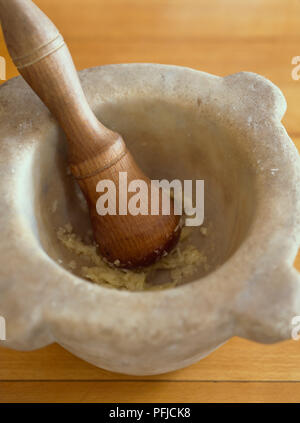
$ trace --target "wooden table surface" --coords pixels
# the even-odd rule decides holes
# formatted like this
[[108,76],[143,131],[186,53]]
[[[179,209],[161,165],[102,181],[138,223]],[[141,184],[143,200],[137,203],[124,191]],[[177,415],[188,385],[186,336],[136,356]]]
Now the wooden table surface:
[[[257,72],[269,78],[280,87],[287,99],[288,107],[284,122],[291,137],[300,149],[300,81],[291,79],[292,58],[300,54],[300,0],[294,0],[36,0],[37,5],[41,7],[56,24],[63,34],[69,46],[78,69],[111,63],[134,62],[155,62],[187,66],[219,75],[225,75],[243,70]],[[36,401],[57,402],[219,402],[300,402],[300,342],[290,341],[270,346],[261,345],[241,339],[234,338],[207,358],[185,369],[154,377],[130,377],[112,373],[94,367],[73,356],[57,345],[53,345],[34,352],[17,352],[0,348],[0,402],[32,402]],[[0,55],[7,59],[7,80],[19,73],[10,61],[1,34],[0,39]],[[300,271],[300,258],[298,254],[295,265]]]

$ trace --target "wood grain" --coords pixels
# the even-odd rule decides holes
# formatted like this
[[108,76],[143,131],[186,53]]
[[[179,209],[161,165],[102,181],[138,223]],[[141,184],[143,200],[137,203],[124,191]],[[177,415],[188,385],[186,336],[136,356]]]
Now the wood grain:
[[[300,2],[296,0],[212,0],[82,0],[36,0],[36,4],[43,9],[56,24],[66,39],[78,69],[110,63],[133,62],[150,62],[169,63],[186,66],[220,75],[224,75],[244,70],[256,72],[267,77],[280,87],[287,99],[288,107],[284,122],[288,132],[300,150],[299,106],[300,102],[300,82],[292,79],[292,57],[300,55]],[[94,367],[78,359],[56,344],[35,352],[19,352],[0,349],[0,402],[10,401],[105,402],[156,402],[160,401],[231,402],[300,402],[299,342],[290,341],[274,345],[261,345],[242,339],[234,338],[207,358],[187,368],[168,374],[145,378],[135,378],[111,373]],[[7,79],[17,75],[17,71],[8,57],[2,37],[0,37],[0,54],[7,59]],[[294,265],[300,271],[300,255]]]
[[124,382],[66,382],[62,381],[53,383],[39,382],[17,382],[13,384],[4,382],[0,386],[0,398],[5,398],[6,402],[17,402],[21,400],[25,402],[66,402],[85,403],[94,402],[103,403],[107,402],[114,403],[124,402],[128,403],[145,401],[154,403],[163,402],[180,402],[184,403],[195,402],[203,402],[207,403],[218,402],[266,402],[271,403],[300,402],[300,383],[248,382],[181,382]]

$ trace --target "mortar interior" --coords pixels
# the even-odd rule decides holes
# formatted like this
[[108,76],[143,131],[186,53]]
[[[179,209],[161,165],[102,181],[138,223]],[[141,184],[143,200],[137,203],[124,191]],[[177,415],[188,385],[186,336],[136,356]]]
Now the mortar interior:
[[[209,270],[201,269],[185,283],[200,278],[213,271],[225,262],[231,255],[235,253],[245,238],[252,221],[255,205],[254,174],[245,155],[241,150],[235,134],[227,130],[213,114],[201,113],[195,107],[154,99],[144,99],[134,100],[129,99],[100,103],[94,110],[97,116],[105,125],[122,134],[129,149],[145,173],[152,179],[201,179],[205,181],[205,217],[204,226],[208,228],[208,236],[203,238],[198,227],[192,232],[191,241],[208,257]],[[42,247],[50,257],[65,266],[73,257],[59,242],[56,234],[58,227],[70,222],[79,234],[83,236],[91,228],[85,203],[73,177],[67,174],[67,148],[64,134],[58,130],[49,135],[47,141],[39,144],[34,161],[34,188],[35,198],[34,211],[39,240]]]

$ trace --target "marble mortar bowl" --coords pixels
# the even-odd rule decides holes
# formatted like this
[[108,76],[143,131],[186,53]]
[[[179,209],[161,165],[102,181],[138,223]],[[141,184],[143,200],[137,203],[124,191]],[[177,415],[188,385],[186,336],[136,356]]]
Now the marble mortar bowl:
[[[151,64],[125,64],[104,66],[79,72],[90,105],[103,123],[122,134],[141,168],[152,178],[205,179],[205,215],[212,228],[214,247],[204,244],[211,265],[209,271],[178,287],[160,291],[132,292],[109,289],[89,282],[71,273],[58,262],[66,258],[56,236],[56,227],[70,221],[85,231],[89,224],[84,209],[80,206],[74,182],[66,172],[67,159],[65,137],[51,114],[20,77],[10,80],[0,87],[0,315],[6,319],[7,341],[1,341],[2,346],[20,350],[32,350],[56,342],[79,357],[104,369],[134,375],[158,374],[184,367],[204,357],[234,335],[265,343],[273,343],[290,338],[293,327],[292,319],[300,314],[300,276],[293,266],[300,242],[300,159],[297,151],[280,121],[286,109],[286,102],[280,90],[265,78],[255,74],[244,72],[222,78],[186,68]],[[57,212],[53,211],[53,203],[57,203]]]

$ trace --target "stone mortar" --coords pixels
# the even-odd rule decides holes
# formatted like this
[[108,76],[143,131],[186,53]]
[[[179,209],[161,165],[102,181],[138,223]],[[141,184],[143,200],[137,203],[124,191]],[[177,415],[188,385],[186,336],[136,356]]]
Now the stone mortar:
[[[128,292],[104,288],[77,277],[56,262],[63,254],[55,232],[59,224],[73,220],[83,229],[89,225],[83,218],[77,202],[76,191],[65,171],[67,159],[64,135],[47,109],[20,77],[10,80],[0,87],[0,229],[2,236],[0,247],[0,313],[7,322],[7,340],[0,342],[2,346],[20,350],[32,350],[57,342],[72,353],[95,365],[112,371],[135,375],[157,374],[181,368],[201,359],[233,336],[239,336],[263,343],[274,343],[291,337],[293,316],[300,315],[300,276],[293,266],[300,242],[300,159],[296,149],[281,123],[287,105],[281,91],[269,81],[259,75],[243,72],[222,78],[186,68],[151,64],[126,64],[98,67],[80,72],[80,77],[90,105],[103,123],[122,134],[142,169],[152,178],[205,179],[205,212],[214,230],[215,248],[207,251],[213,266],[209,274],[176,288],[150,292]],[[50,210],[54,200],[59,204],[57,214]]]

